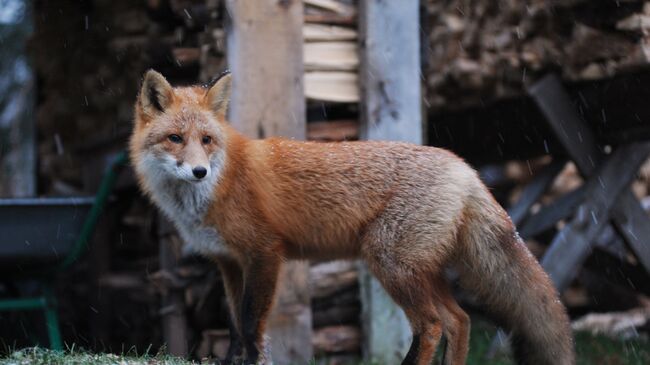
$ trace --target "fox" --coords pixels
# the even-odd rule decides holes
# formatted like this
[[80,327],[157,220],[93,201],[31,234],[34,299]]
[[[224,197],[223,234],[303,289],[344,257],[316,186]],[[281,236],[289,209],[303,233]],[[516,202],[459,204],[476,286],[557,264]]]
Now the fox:
[[231,321],[231,341],[225,363],[271,364],[265,337],[266,320],[273,305],[279,271],[286,260],[361,259],[405,313],[412,330],[412,344],[401,364],[430,365],[442,336],[446,338],[444,365],[465,364],[468,351],[470,318],[455,300],[444,272],[450,267],[458,272],[460,285],[477,297],[490,315],[511,332],[514,356],[520,364],[574,365],[573,340],[567,313],[552,282],[522,241],[505,210],[498,204],[471,166],[446,149],[395,142],[361,141],[321,143],[278,138],[250,139],[235,130],[226,119],[233,79],[228,72],[209,85],[174,87],[159,73],[150,69],[144,76],[134,109],[134,127],[129,143],[130,158],[141,189],[174,224],[187,246],[214,261],[222,273]]

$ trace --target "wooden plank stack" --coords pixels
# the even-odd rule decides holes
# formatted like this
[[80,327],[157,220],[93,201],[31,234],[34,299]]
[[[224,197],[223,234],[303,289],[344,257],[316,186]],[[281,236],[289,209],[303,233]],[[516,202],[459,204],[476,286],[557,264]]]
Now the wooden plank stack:
[[357,50],[356,9],[350,2],[331,0],[305,0],[305,23],[303,28],[304,46],[305,80],[305,94],[308,99],[313,100],[333,102],[359,102],[358,73],[359,58]]

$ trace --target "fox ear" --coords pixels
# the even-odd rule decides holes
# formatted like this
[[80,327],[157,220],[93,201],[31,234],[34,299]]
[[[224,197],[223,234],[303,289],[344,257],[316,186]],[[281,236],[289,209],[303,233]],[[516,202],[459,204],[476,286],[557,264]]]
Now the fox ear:
[[225,72],[210,88],[206,94],[206,98],[209,105],[213,112],[215,112],[219,119],[225,120],[228,107],[230,101],[232,80],[230,72]]
[[173,92],[171,85],[167,81],[161,74],[153,70],[149,70],[145,75],[139,97],[140,105],[145,114],[152,116],[164,112],[167,107],[171,104]]

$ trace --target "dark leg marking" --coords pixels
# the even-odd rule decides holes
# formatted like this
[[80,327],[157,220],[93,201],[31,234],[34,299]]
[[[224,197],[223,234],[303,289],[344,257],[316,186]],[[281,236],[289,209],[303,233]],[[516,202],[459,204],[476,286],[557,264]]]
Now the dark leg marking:
[[244,344],[246,351],[246,364],[255,364],[259,357],[259,350],[256,345],[258,338],[257,328],[258,322],[255,314],[254,299],[249,290],[246,289],[242,300],[242,309],[241,313],[242,317],[242,332]]
[[243,356],[243,346],[241,336],[238,331],[234,323],[234,318],[229,314],[229,333],[230,341],[227,354],[224,363],[229,365],[232,364],[236,364],[240,363]]
[[401,365],[416,365],[420,350],[420,334],[414,334],[413,337],[412,343],[408,352]]

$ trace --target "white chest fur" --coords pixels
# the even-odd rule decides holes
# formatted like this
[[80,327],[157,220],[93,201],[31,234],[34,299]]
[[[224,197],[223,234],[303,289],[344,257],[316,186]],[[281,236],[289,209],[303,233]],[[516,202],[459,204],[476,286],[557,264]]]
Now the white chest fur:
[[216,228],[199,225],[186,225],[182,223],[176,223],[177,227],[181,236],[185,242],[184,251],[194,252],[209,256],[214,255],[227,255],[228,251],[223,239]]
[[228,251],[224,241],[217,228],[205,224],[205,216],[213,198],[215,186],[219,176],[215,173],[200,181],[185,181],[171,178],[160,172],[160,167],[154,169],[148,168],[156,164],[144,164],[150,171],[144,171],[145,181],[152,194],[152,198],[156,204],[175,225],[185,243],[183,251],[195,252],[205,255],[227,255]]

